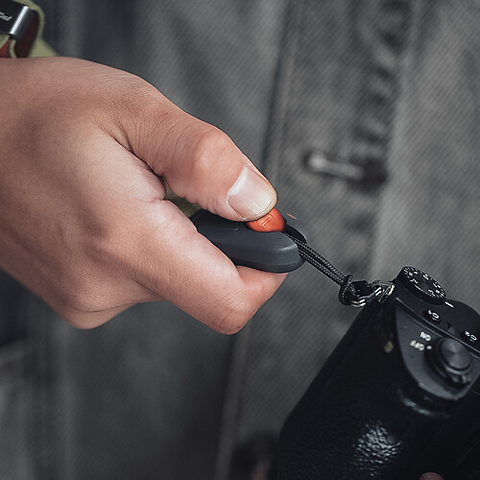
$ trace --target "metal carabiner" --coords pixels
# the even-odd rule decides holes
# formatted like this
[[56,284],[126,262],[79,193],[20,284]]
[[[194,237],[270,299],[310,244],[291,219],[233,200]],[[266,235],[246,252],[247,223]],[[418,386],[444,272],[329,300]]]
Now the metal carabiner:
[[346,296],[351,305],[357,308],[360,308],[370,304],[375,300],[379,303],[383,303],[392,293],[395,287],[392,282],[377,280],[373,282],[368,282],[364,280],[351,282],[355,292],[353,294],[351,290],[346,292]]

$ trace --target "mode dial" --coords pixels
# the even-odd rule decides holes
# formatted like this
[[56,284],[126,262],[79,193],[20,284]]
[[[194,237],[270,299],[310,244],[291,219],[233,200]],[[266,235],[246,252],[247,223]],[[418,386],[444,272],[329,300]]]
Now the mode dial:
[[443,338],[438,341],[430,352],[429,356],[432,367],[439,375],[455,385],[462,386],[471,382],[472,362],[472,357],[466,347],[456,340],[449,338]]
[[413,267],[407,266],[401,270],[398,278],[407,289],[423,300],[433,304],[442,304],[446,298],[446,293],[441,285],[429,275]]

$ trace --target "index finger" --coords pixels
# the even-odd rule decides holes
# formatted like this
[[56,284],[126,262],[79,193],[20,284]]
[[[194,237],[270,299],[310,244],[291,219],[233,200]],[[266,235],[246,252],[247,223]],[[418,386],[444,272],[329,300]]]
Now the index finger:
[[139,283],[159,296],[172,302],[187,313],[221,333],[234,333],[243,327],[263,303],[267,301],[278,288],[286,275],[273,274],[242,267],[236,267],[225,255],[198,232],[192,222],[182,214],[178,208],[169,202],[160,200],[149,206],[146,220],[142,224],[140,235],[141,241],[132,260],[132,273]]

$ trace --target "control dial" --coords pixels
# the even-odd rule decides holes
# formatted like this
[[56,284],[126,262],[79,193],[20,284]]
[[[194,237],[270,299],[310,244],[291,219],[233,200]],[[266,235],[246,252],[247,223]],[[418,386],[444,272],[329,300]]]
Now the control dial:
[[401,270],[398,278],[407,289],[423,300],[433,304],[442,304],[446,299],[446,293],[441,285],[429,275],[413,267],[407,266]]
[[471,382],[472,362],[472,357],[467,348],[457,341],[451,338],[443,338],[438,341],[430,352],[429,358],[432,367],[441,377],[458,386],[463,386]]

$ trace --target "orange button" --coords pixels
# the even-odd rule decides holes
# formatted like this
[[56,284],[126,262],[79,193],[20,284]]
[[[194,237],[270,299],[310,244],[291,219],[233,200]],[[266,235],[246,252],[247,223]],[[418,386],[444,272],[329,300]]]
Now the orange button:
[[284,232],[286,227],[285,222],[282,216],[277,209],[273,208],[270,212],[263,217],[257,220],[253,221],[246,222],[246,225],[251,229],[255,231],[262,232],[272,232],[277,231]]

